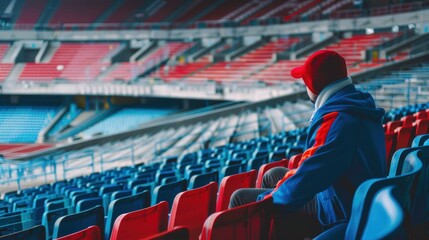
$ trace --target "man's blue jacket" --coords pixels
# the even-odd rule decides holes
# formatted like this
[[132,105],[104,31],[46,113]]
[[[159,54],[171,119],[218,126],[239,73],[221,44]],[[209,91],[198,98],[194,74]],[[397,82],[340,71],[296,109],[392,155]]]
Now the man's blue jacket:
[[316,195],[318,210],[319,220],[322,225],[329,226],[350,220],[352,202],[355,191],[362,182],[368,179],[387,176],[384,132],[381,124],[384,110],[376,108],[374,101],[370,94],[357,91],[352,83],[332,94],[315,113],[310,124],[306,150],[302,156],[304,160],[294,174],[274,190],[271,194],[276,208],[288,211],[292,211],[301,207]]

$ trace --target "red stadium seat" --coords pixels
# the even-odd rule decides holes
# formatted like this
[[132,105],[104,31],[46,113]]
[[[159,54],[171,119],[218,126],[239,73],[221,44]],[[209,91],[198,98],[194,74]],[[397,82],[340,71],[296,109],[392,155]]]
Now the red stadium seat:
[[396,150],[403,148],[410,147],[416,131],[416,127],[414,126],[404,126],[396,129],[395,131],[397,134]]
[[220,184],[219,190],[216,207],[216,212],[228,209],[230,198],[233,192],[241,188],[251,188],[255,187],[256,177],[257,173],[256,170],[251,170],[251,171],[243,173],[231,175],[223,178]]
[[391,160],[391,159],[396,149],[396,147],[397,133],[391,132],[387,132],[389,133],[385,133],[385,139],[386,155],[386,159],[387,165],[389,168]]
[[395,129],[401,126],[403,126],[403,122],[400,120],[396,121],[393,121],[389,122],[385,125],[387,125],[387,133],[390,133],[395,131]]
[[172,230],[167,231],[154,235],[147,237],[148,238],[143,238],[143,240],[188,240],[190,239],[189,234],[189,230],[185,227],[177,227]]
[[116,220],[113,227],[111,236],[110,240],[122,240],[139,239],[147,237],[156,234],[160,233],[167,230],[168,220],[168,204],[165,200],[155,205],[144,209],[143,209],[120,215]]
[[230,239],[238,240],[251,239],[269,239],[272,214],[272,198],[268,198],[261,201],[248,204],[213,214],[205,221],[200,240],[207,240]]
[[413,123],[416,119],[416,117],[412,115],[408,115],[410,116],[405,116],[401,118],[402,123],[403,121],[403,126],[412,126]]
[[190,235],[190,239],[197,239],[201,232],[204,222],[210,214],[212,214],[215,210],[216,204],[217,186],[217,182],[212,182],[202,187],[179,193],[175,198],[173,204],[169,223],[168,230],[172,230],[178,226],[184,226],[188,228]]
[[83,230],[63,237],[57,238],[57,240],[100,240],[100,231],[99,227],[95,226],[91,226]]
[[416,136],[429,133],[429,120],[428,118],[426,119],[417,119],[415,123],[412,125],[416,127],[415,137]]
[[288,166],[289,169],[294,169],[298,168],[300,160],[301,160],[302,154],[299,154],[292,156],[289,161]]
[[420,119],[424,119],[428,118],[428,113],[424,110],[422,111],[420,111],[416,113],[413,115],[417,120]]
[[259,169],[258,174],[256,181],[256,188],[261,188],[262,186],[263,175],[269,170],[272,168],[277,167],[287,167],[288,165],[289,160],[288,159],[284,159],[282,160],[262,165]]

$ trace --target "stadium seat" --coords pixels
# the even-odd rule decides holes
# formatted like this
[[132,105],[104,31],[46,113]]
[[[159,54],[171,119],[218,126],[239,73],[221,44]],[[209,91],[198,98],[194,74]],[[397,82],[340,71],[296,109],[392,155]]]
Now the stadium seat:
[[255,187],[257,188],[261,188],[262,186],[263,175],[269,170],[272,168],[277,167],[287,167],[288,165],[289,160],[288,159],[284,159],[282,160],[262,165],[259,169],[256,181],[256,183]]
[[77,204],[76,208],[76,212],[80,212],[94,207],[100,205],[98,206],[103,206],[103,199],[100,197],[94,197],[96,198],[91,198],[80,200]]
[[429,189],[429,147],[427,146],[410,148],[398,150],[393,157],[391,166],[389,176],[397,176],[409,170],[410,166],[409,162],[417,159],[421,161],[422,165],[422,170],[420,174],[415,177],[413,184],[413,189],[411,199],[410,223],[412,232],[412,237],[416,239],[425,239],[429,237],[429,233],[426,231],[429,223],[429,205],[427,204],[429,201],[429,197],[427,189]]
[[141,239],[167,230],[168,220],[168,203],[164,201],[153,206],[120,215],[116,220],[113,227],[111,236],[110,240],[122,240]]
[[217,212],[222,211],[228,209],[229,201],[230,203],[230,198],[233,192],[241,188],[251,188],[255,187],[257,170],[252,170],[247,172],[224,177],[221,182],[219,187],[219,191],[217,199],[216,210]]
[[289,161],[288,166],[289,169],[295,169],[299,167],[299,164],[301,160],[302,154],[299,154],[292,156]]
[[176,182],[158,186],[154,189],[152,196],[153,196],[151,205],[154,205],[162,201],[167,201],[169,204],[169,206],[172,206],[173,202],[174,199],[177,194],[186,190],[187,188],[187,181],[184,179]]
[[396,128],[395,132],[397,133],[396,150],[403,148],[410,147],[416,131],[414,126],[404,126]]
[[[390,176],[386,178],[374,179],[367,180],[359,186],[355,193],[350,221],[346,228],[337,227],[319,235],[318,240],[327,239],[332,239],[335,230],[336,239],[405,239],[403,222],[404,218],[402,211],[409,212],[410,208],[410,200],[412,193],[413,179],[417,177],[421,172],[423,166],[421,161],[417,158],[412,157],[408,157],[403,159],[404,160],[402,169],[399,175]],[[392,166],[397,165],[393,161]],[[380,224],[384,224],[382,228]]]
[[74,213],[74,207],[70,207],[68,208],[64,208],[56,209],[48,211],[45,211],[42,218],[42,225],[44,225],[46,229],[46,234],[47,238],[50,238],[52,236],[54,227],[56,220],[63,216]]
[[68,235],[63,237],[58,238],[57,240],[101,240],[100,236],[101,236],[99,227],[94,225],[95,226],[91,226],[85,229]]
[[99,206],[78,213],[72,214],[58,218],[55,223],[53,231],[53,239],[58,238],[69,235],[76,232],[83,230],[91,226],[98,226],[100,230],[100,239],[102,239],[102,234],[104,231],[104,212],[103,207]]
[[206,219],[201,234],[200,239],[203,240],[232,239],[238,240],[251,239],[269,239],[272,210],[272,198],[267,198],[258,202],[248,204],[231,209],[215,213]]
[[150,191],[145,191],[136,195],[125,197],[112,201],[109,205],[106,222],[105,235],[105,239],[109,239],[115,221],[118,216],[124,213],[128,213],[134,211],[143,209],[150,206],[151,201],[150,198]]
[[46,239],[45,228],[45,227],[41,225],[38,225],[31,228],[10,234],[6,235],[0,235],[0,239],[3,240],[41,240]]
[[189,183],[188,189],[193,189],[201,187],[206,185],[210,183],[211,182],[216,182],[217,184],[219,176],[217,171],[212,171],[210,172],[204,173],[192,176]]
[[202,187],[197,188],[180,193],[175,197],[171,211],[171,214],[168,227],[168,230],[172,230],[178,226],[184,226],[189,229],[190,239],[197,239],[201,232],[204,222],[211,213],[215,212],[216,202],[217,188],[218,186],[216,182],[212,182]]
[[177,227],[172,230],[167,231],[144,238],[146,240],[190,240],[189,230],[185,227]]
[[386,124],[387,126],[387,133],[391,133],[395,131],[396,128],[403,126],[403,122],[400,120],[396,121],[391,121]]
[[388,168],[390,165],[391,159],[393,155],[393,154],[396,150],[397,133],[391,132],[387,132],[389,133],[385,133],[385,138],[386,156],[386,161]]
[[429,132],[429,119],[427,118],[425,119],[417,119],[413,124],[416,128],[415,136],[418,136],[424,134],[428,134]]
[[417,136],[413,139],[412,146],[412,147],[416,147],[423,146],[425,142],[425,141],[429,139],[429,134],[426,134]]

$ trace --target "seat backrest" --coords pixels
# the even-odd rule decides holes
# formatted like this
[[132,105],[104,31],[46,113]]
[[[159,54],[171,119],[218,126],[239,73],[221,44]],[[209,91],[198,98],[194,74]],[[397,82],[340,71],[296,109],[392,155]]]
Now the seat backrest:
[[174,227],[180,226],[184,226],[188,228],[190,233],[190,239],[197,239],[201,232],[204,222],[211,213],[215,212],[217,191],[218,187],[216,182],[212,182],[202,187],[186,191],[180,193],[175,197],[171,212],[169,223],[168,230],[173,230]]
[[263,175],[269,170],[275,167],[287,167],[288,165],[288,159],[284,159],[279,161],[265,164],[260,167],[258,173],[255,187],[257,188],[261,188],[262,186]]
[[346,231],[346,239],[361,239],[363,235],[364,229],[367,224],[369,215],[370,207],[375,196],[383,187],[394,187],[395,191],[391,191],[400,205],[405,211],[409,211],[410,207],[410,200],[411,190],[414,178],[422,171],[422,163],[419,159],[411,158],[405,158],[404,162],[406,166],[402,170],[400,175],[392,176],[385,178],[368,180],[361,184],[356,191],[353,202],[351,217],[349,224]]
[[423,146],[425,142],[425,141],[429,139],[429,134],[422,134],[424,135],[419,135],[415,137],[412,143],[412,147],[416,147]]
[[211,171],[211,172],[199,174],[195,175],[190,178],[188,189],[193,189],[201,187],[206,185],[210,183],[211,182],[218,182],[218,172],[216,171]]
[[153,192],[152,205],[154,205],[162,201],[167,201],[169,204],[169,206],[172,206],[174,198],[177,194],[186,190],[187,188],[187,182],[184,178],[182,180],[175,182],[162,185],[155,187],[154,191]]
[[414,137],[415,131],[415,126],[401,126],[403,127],[398,127],[395,131],[398,135],[397,134],[396,150],[402,148],[410,147],[411,145],[411,143]]
[[220,184],[216,207],[216,211],[220,211],[228,209],[229,201],[230,203],[230,198],[233,192],[241,188],[251,188],[255,187],[256,178],[257,170],[251,170],[251,171],[243,173],[233,175],[229,176],[223,178]]
[[396,147],[397,133],[391,132],[387,132],[389,133],[385,133],[385,140],[386,156],[386,160],[387,166],[390,166],[390,163],[393,155],[396,150]]
[[291,157],[288,164],[288,168],[290,169],[294,169],[298,168],[302,155],[302,153],[300,154],[298,154]]
[[394,156],[389,174],[389,176],[397,176],[402,174],[402,172],[410,170],[409,162],[414,161],[413,159],[418,159],[422,164],[422,168],[421,173],[414,178],[413,187],[412,189],[411,200],[410,221],[413,233],[415,238],[424,238],[425,231],[427,220],[429,217],[429,146],[411,148],[403,149],[397,151]]
[[[401,205],[398,201],[394,194],[394,186],[389,186],[381,189],[375,194],[371,202],[367,219],[366,224],[363,229],[362,239],[401,239],[405,238],[405,231],[403,226],[405,219],[405,213]],[[349,239],[347,235],[346,234],[346,239]]]
[[416,119],[416,117],[412,115],[407,115],[409,116],[405,116],[401,118],[402,123],[403,121],[403,126],[412,126],[413,123]]
[[244,165],[246,164],[236,164],[238,165],[226,166],[221,169],[219,179],[225,178],[224,177],[239,173],[245,171],[246,166]]
[[105,239],[109,239],[113,225],[117,217],[122,214],[134,211],[143,209],[150,206],[151,201],[150,200],[150,191],[145,191],[140,193],[133,196],[124,197],[113,201],[109,204],[109,208],[108,210],[106,223],[105,234]]
[[38,225],[31,228],[6,235],[0,236],[0,240],[21,240],[19,239],[26,240],[35,240],[46,239],[45,228],[43,225]]
[[387,133],[389,133],[394,132],[397,127],[403,126],[403,122],[400,120],[396,120],[398,121],[391,121],[386,124],[387,128]]
[[415,136],[418,136],[424,134],[428,134],[429,132],[429,119],[427,118],[425,119],[417,119],[415,123],[413,124],[416,128]]
[[42,224],[45,226],[46,230],[46,237],[49,238],[52,236],[53,231],[56,220],[61,217],[70,214],[74,213],[74,207],[67,207],[69,208],[64,208],[56,209],[48,211],[45,211],[42,218]]
[[113,227],[111,236],[110,240],[118,240],[139,239],[147,237],[167,230],[168,218],[168,213],[169,211],[167,202],[163,201],[153,206],[120,215],[116,220]]
[[99,206],[78,213],[72,214],[58,218],[55,223],[53,233],[53,238],[57,238],[65,236],[85,229],[89,227],[94,225],[99,227],[100,231],[100,239],[102,238],[102,234],[104,231],[104,212],[103,207]]
[[175,229],[167,231],[157,234],[145,238],[145,240],[188,240],[190,239],[189,230],[185,227],[176,227]]
[[100,236],[101,236],[99,227],[97,226],[91,226],[85,229],[68,235],[57,239],[58,240],[101,240]]
[[80,212],[94,207],[99,205],[102,206],[103,206],[103,201],[102,197],[96,197],[94,198],[84,199],[79,201],[77,204],[76,208],[76,212]]
[[230,239],[240,240],[249,239],[269,239],[272,210],[272,198],[263,199],[265,200],[244,205],[238,207],[215,213],[208,217],[205,222],[201,234],[200,239],[203,240]]

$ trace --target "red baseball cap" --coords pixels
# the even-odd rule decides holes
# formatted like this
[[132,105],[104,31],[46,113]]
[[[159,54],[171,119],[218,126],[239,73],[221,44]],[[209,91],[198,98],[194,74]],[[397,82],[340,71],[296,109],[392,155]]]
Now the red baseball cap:
[[304,65],[295,68],[291,70],[291,76],[295,78],[303,78],[305,84],[309,89],[312,92],[317,95],[322,91],[324,87],[331,83],[336,81],[347,77],[347,68],[345,60],[340,54],[334,51],[330,50],[319,50],[312,54],[306,61]]

